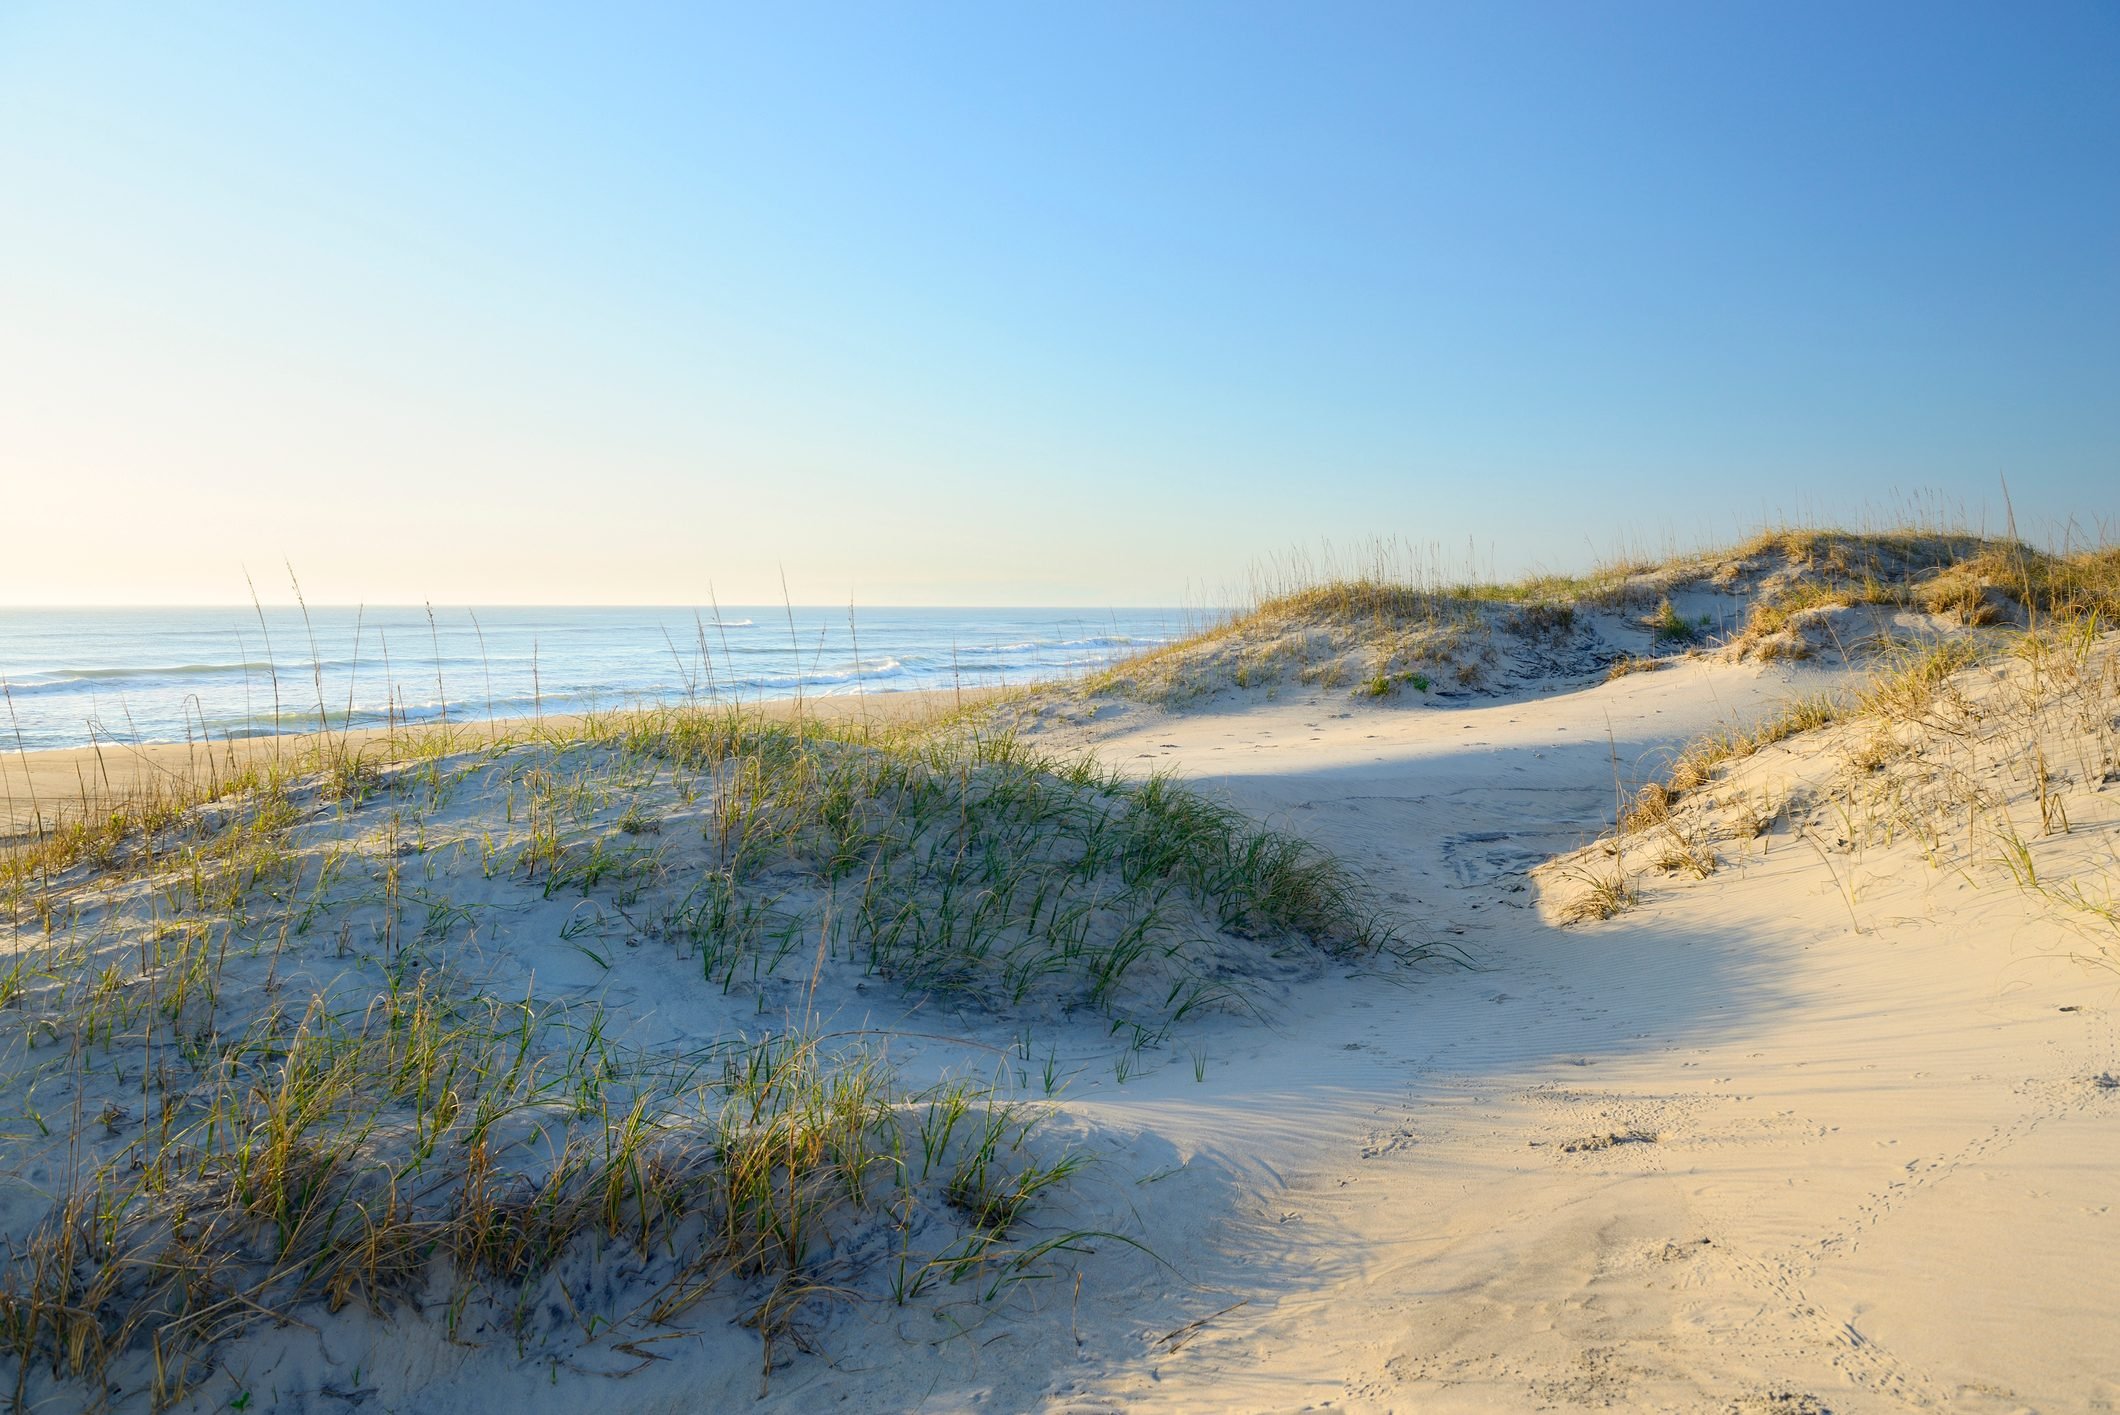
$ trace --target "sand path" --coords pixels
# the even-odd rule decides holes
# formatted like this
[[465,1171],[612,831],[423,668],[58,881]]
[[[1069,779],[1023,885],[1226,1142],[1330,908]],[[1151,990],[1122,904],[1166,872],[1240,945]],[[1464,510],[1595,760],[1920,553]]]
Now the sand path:
[[[1064,1369],[992,1372],[997,1396],[1046,1375],[1042,1398],[1061,1408],[1393,1409],[2088,1410],[2120,1406],[2120,1046],[2114,973],[2057,957],[2067,940],[2010,891],[1977,891],[1919,868],[1857,881],[1853,906],[1816,854],[1788,844],[1612,922],[1562,931],[1539,921],[1522,870],[1610,821],[1614,772],[1727,717],[1752,715],[1819,678],[1697,663],[1541,700],[1448,709],[1343,713],[1344,703],[1299,701],[1141,722],[1094,734],[1101,754],[1170,768],[1342,853],[1435,937],[1462,944],[1474,964],[1400,986],[1368,974],[1323,982],[1267,1026],[1228,1024],[1204,1039],[1205,1079],[1182,1059],[1147,1077],[1091,1081],[1071,1107],[1100,1126],[1155,1138],[1227,1184],[1194,1196],[1224,1211],[1193,1213],[1181,1188],[1143,1201],[1143,1222],[1195,1289],[1144,1273],[1141,1290],[1102,1295]],[[1164,1335],[1237,1302],[1190,1333]]]

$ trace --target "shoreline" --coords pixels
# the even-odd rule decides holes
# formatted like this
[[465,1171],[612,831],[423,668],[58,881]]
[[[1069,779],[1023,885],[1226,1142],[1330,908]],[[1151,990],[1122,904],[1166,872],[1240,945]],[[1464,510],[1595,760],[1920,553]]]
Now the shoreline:
[[[33,836],[38,820],[46,831],[99,814],[161,790],[194,791],[262,762],[304,754],[327,740],[367,748],[381,742],[427,740],[438,731],[458,736],[466,748],[533,733],[565,732],[585,724],[672,710],[670,705],[640,705],[606,712],[445,720],[327,732],[258,733],[198,742],[129,743],[19,749],[0,754],[0,845],[15,845]],[[760,700],[722,706],[774,720],[802,718],[839,725],[857,721],[877,726],[904,725],[987,703],[1020,689],[991,686],[972,689],[934,689]]]

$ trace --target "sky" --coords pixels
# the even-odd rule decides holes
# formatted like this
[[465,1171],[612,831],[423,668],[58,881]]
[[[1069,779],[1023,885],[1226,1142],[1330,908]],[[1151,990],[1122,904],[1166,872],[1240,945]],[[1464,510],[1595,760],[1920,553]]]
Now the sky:
[[2120,11],[2111,4],[1555,3],[569,6],[0,4],[0,605],[286,600],[291,565],[310,603],[702,603],[927,604],[1170,604],[1210,600],[1260,556],[1387,535],[1481,574],[1576,568],[1629,549],[1732,539],[1766,520],[1881,522],[1940,513],[2000,531],[2007,507],[2029,535],[2120,529]]

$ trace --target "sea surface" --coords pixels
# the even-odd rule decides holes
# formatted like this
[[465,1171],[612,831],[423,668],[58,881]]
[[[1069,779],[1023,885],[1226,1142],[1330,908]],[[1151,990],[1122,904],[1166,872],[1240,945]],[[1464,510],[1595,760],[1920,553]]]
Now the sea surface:
[[715,611],[664,607],[312,608],[0,609],[0,747],[32,750],[104,742],[158,742],[333,727],[559,713],[660,703],[754,701],[807,696],[1004,685],[1079,675],[1187,633],[1201,615],[1177,609],[1037,609],[722,607]]

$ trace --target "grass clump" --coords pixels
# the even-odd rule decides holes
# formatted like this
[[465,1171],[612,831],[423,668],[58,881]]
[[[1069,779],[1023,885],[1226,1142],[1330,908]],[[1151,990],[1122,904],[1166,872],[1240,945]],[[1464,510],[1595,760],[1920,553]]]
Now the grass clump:
[[1129,782],[1087,760],[1064,762],[1033,755],[1014,739],[967,731],[914,741],[890,741],[775,725],[678,722],[648,747],[700,773],[702,842],[691,856],[665,849],[658,867],[692,884],[659,897],[664,934],[695,950],[704,973],[726,986],[768,970],[786,938],[823,938],[829,951],[903,984],[963,993],[991,1007],[1091,1007],[1158,1029],[1206,1002],[1228,999],[1246,969],[1232,940],[1262,939],[1332,954],[1394,947],[1397,941],[1344,868],[1295,837],[1257,828],[1237,813],[1161,777]]
[[1888,669],[1875,676],[1856,698],[1859,709],[1888,721],[1914,722],[1930,711],[1953,674],[1983,657],[1982,646],[1963,639],[1947,639],[1901,652]]
[[1675,827],[1667,831],[1652,858],[1653,867],[1670,874],[1687,874],[1696,879],[1704,879],[1718,868],[1720,862],[1711,848],[1683,836]]
[[1401,687],[1412,687],[1415,691],[1425,694],[1432,689],[1432,680],[1424,673],[1413,670],[1402,670],[1395,673],[1374,675],[1364,686],[1365,695],[1373,699],[1391,696]]
[[1561,909],[1561,921],[1568,924],[1601,921],[1615,917],[1639,902],[1639,892],[1621,868],[1615,865],[1607,870],[1580,870],[1575,877],[1582,887]]
[[1508,632],[1529,640],[1553,640],[1564,639],[1575,631],[1577,624],[1577,608],[1575,603],[1551,600],[1536,600],[1518,606],[1503,616],[1502,627]]
[[1652,781],[1644,784],[1627,802],[1620,812],[1618,824],[1622,833],[1638,833],[1668,821],[1678,795],[1664,782]]
[[1699,638],[1704,627],[1704,621],[1687,618],[1680,614],[1669,598],[1665,597],[1660,601],[1652,614],[1644,621],[1655,641],[1686,644],[1694,642]]
[[1669,658],[1643,657],[1623,653],[1609,664],[1606,671],[1606,682],[1639,673],[1659,671],[1669,667],[1673,661]]

